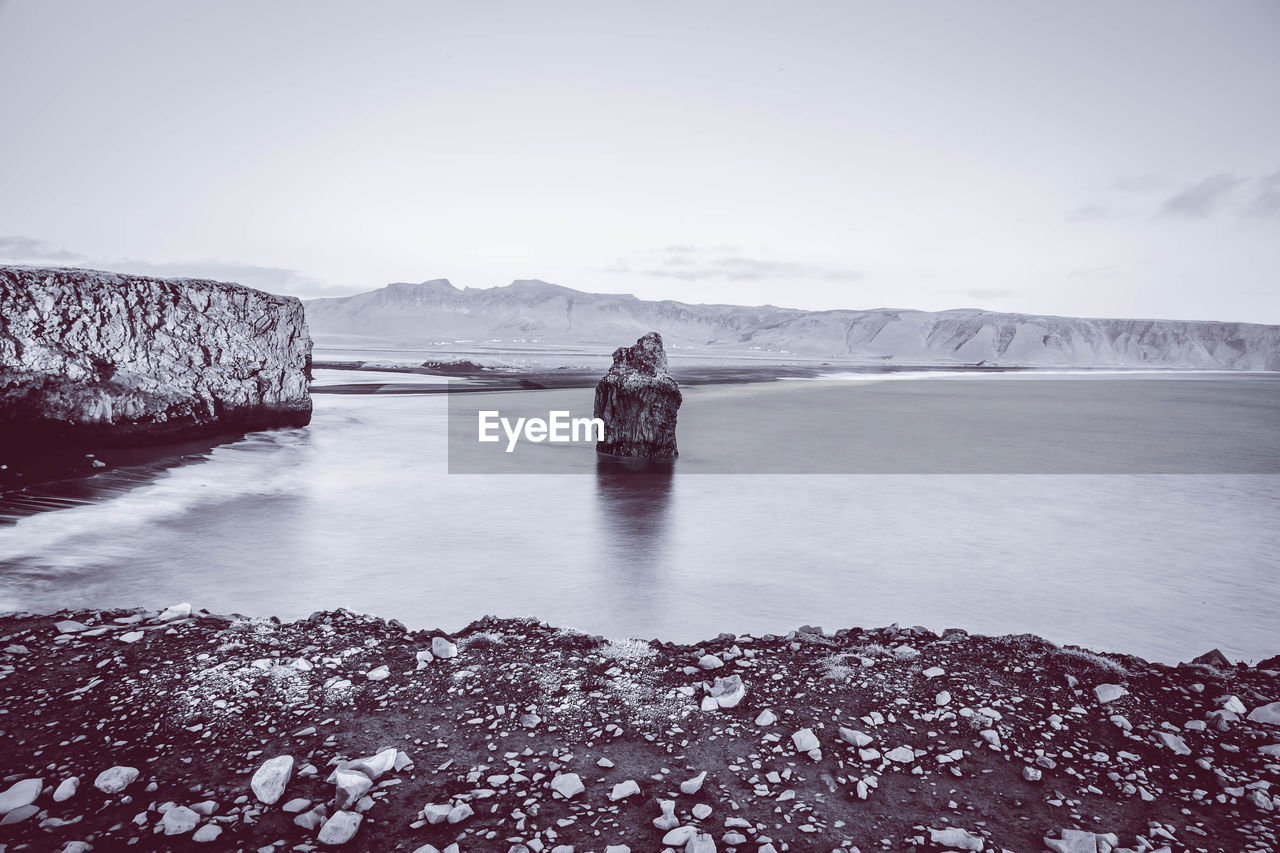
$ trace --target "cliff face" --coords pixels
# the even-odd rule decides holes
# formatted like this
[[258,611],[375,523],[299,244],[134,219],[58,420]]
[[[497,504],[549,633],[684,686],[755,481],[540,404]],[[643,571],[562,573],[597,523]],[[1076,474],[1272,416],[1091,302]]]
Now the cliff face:
[[350,297],[311,300],[306,303],[311,332],[323,335],[356,335],[409,343],[459,341],[525,341],[580,346],[627,338],[660,328],[668,345],[704,353],[771,353],[882,364],[1047,366],[1070,367],[1148,367],[1200,369],[1280,370],[1280,326],[1230,322],[1075,318],[1004,313],[967,309],[933,312],[888,309],[808,311],[767,306],[692,305],[671,301],[644,301],[628,295],[586,293],[537,281],[521,281],[505,287],[457,289],[444,279],[418,284],[398,284]]
[[677,382],[667,373],[667,362],[661,336],[656,332],[648,332],[631,347],[618,348],[613,355],[613,364],[596,387],[594,413],[605,422],[605,439],[597,443],[597,451],[614,456],[648,460],[670,460],[677,456],[675,429],[678,409],[683,400]]
[[203,280],[164,280],[77,269],[46,269],[0,266],[0,436],[10,440],[44,445],[75,442],[144,443],[200,437],[225,432],[304,425],[310,422],[311,404],[307,386],[311,346],[300,301],[230,284]]

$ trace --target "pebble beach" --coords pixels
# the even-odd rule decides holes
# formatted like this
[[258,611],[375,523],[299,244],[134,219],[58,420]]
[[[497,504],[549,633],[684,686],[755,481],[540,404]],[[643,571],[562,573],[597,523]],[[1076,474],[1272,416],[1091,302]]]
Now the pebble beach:
[[807,626],[784,636],[724,635],[696,645],[605,639],[529,620],[481,619],[457,634],[408,630],[398,621],[334,610],[295,622],[206,613],[182,604],[161,611],[84,611],[0,616],[0,851],[174,850],[307,851],[338,847],[366,851],[554,853],[848,851],[1274,851],[1280,837],[1280,658],[1247,667],[1212,653],[1176,667],[1052,644],[1031,635],[988,637],[916,627],[827,631]]

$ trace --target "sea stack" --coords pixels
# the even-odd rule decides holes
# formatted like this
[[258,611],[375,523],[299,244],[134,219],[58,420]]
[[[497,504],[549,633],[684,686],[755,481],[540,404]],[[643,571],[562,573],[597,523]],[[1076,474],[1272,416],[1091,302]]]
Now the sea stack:
[[652,461],[673,460],[677,455],[676,432],[677,412],[683,400],[678,383],[667,371],[667,360],[660,334],[655,331],[643,335],[633,346],[618,348],[613,354],[613,364],[596,387],[594,415],[605,422],[604,440],[596,443],[597,452],[611,456]]
[[234,284],[192,279],[168,280],[86,270],[0,266],[0,443],[16,447],[76,445],[151,444],[260,429],[308,425],[312,407],[308,389],[311,347],[301,302]]

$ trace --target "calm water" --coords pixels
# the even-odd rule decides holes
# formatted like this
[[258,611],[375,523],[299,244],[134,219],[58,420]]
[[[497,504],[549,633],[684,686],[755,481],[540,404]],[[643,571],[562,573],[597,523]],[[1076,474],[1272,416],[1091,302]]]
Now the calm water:
[[[1176,662],[1218,645],[1230,656],[1252,660],[1280,652],[1280,478],[1273,474],[699,474],[700,458],[759,455],[759,434],[796,417],[797,383],[688,389],[681,424],[682,458],[673,476],[640,479],[597,471],[590,447],[542,446],[582,475],[449,474],[445,395],[318,395],[311,428],[252,435],[119,496],[26,518],[0,530],[0,609],[52,610],[72,606],[163,606],[182,600],[215,611],[294,617],[337,606],[398,618],[413,626],[456,628],[483,614],[530,615],[595,633],[696,641],[723,631],[783,631],[807,623],[827,628],[903,623],[990,633],[1033,632],[1060,641]],[[1220,428],[1224,405],[1232,422],[1258,417],[1252,391],[1235,403],[1186,396],[1187,413],[1203,410],[1207,419],[1183,418],[1179,434],[1189,441]],[[562,398],[579,411],[590,409],[590,391],[518,392],[524,405],[545,410]],[[740,423],[745,400],[760,423]],[[824,394],[857,393],[856,382]]]

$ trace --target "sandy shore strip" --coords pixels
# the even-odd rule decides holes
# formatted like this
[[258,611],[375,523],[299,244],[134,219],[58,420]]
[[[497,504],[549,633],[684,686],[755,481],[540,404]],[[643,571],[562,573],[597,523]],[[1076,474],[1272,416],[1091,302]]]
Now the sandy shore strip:
[[695,646],[593,637],[530,620],[481,619],[453,636],[339,610],[294,622],[215,615],[180,605],[162,611],[89,611],[0,615],[0,755],[4,755],[0,843],[6,851],[233,849],[307,851],[341,844],[363,851],[738,851],[831,850],[1274,851],[1280,840],[1280,657],[1250,668],[1213,655],[1173,668],[1129,657],[1059,647],[1032,636],[991,637],[896,627],[828,633],[808,626],[785,636],[723,636]]

